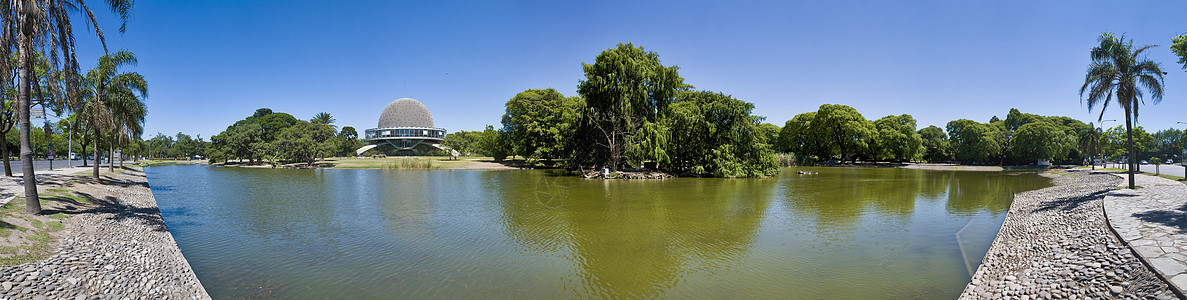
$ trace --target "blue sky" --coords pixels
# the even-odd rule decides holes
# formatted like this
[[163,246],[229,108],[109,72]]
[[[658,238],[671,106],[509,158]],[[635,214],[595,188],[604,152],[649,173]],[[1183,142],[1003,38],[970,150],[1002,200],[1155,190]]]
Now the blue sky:
[[[108,11],[99,12],[100,28],[107,32],[107,48],[133,50],[141,64],[131,70],[144,74],[151,85],[146,135],[184,133],[208,138],[262,106],[306,120],[321,111],[332,113],[339,126],[375,127],[380,110],[394,99],[408,97],[420,100],[433,112],[436,125],[452,131],[481,129],[487,124],[498,125],[506,100],[529,88],[554,88],[568,96],[576,95],[576,85],[583,76],[581,65],[619,42],[631,42],[659,54],[664,65],[677,65],[684,80],[702,90],[720,91],[756,105],[754,113],[777,125],[828,102],[855,106],[868,120],[905,112],[917,118],[920,128],[962,118],[985,122],[995,115],[1004,118],[1010,108],[1042,115],[1062,115],[1093,122],[1099,114],[1082,105],[1078,94],[1096,37],[1105,30],[1127,34],[1137,45],[1158,44],[1147,57],[1161,62],[1166,73],[1164,102],[1142,106],[1140,124],[1150,130],[1187,127],[1174,122],[1187,122],[1187,76],[1168,47],[1173,36],[1187,31],[1182,17],[1187,1],[730,1],[714,2],[676,1],[643,2],[629,1],[260,1],[137,1],[126,34],[118,34],[118,22]],[[77,33],[83,69],[91,67],[102,50],[94,37]],[[1124,119],[1120,110],[1109,110],[1104,119]],[[84,23],[76,21],[76,33],[86,29]],[[92,1],[92,9],[102,10],[102,2]]]

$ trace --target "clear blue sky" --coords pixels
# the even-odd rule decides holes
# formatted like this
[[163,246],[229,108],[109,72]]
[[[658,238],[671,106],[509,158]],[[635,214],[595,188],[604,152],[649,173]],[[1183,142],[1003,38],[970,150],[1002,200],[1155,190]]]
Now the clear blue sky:
[[[146,135],[185,133],[208,138],[263,106],[307,120],[320,111],[332,113],[340,127],[373,128],[383,107],[394,99],[408,97],[420,100],[432,111],[437,126],[453,131],[482,129],[487,123],[498,126],[505,101],[526,88],[554,88],[571,97],[583,76],[581,65],[618,42],[631,42],[659,54],[664,65],[678,65],[685,81],[703,90],[719,91],[756,105],[754,113],[777,125],[828,102],[855,106],[868,120],[908,112],[918,120],[920,128],[963,118],[986,122],[994,115],[1004,118],[1010,107],[1041,115],[1062,115],[1093,122],[1097,116],[1082,105],[1078,94],[1096,37],[1105,30],[1128,34],[1138,45],[1161,44],[1147,53],[1167,71],[1163,103],[1142,106],[1140,124],[1152,131],[1187,123],[1187,76],[1168,47],[1171,37],[1187,31],[1183,16],[1187,1],[733,1],[715,2],[559,1],[511,2],[499,1],[260,1],[137,1],[126,34],[118,34],[118,23],[108,11],[98,12],[109,50],[130,49],[141,61],[133,70],[144,74],[151,85]],[[83,69],[90,68],[101,51],[94,36],[77,33]],[[1109,110],[1104,118],[1124,120],[1120,110]],[[95,10],[102,10],[101,1],[89,1]],[[77,18],[76,33],[87,29]]]

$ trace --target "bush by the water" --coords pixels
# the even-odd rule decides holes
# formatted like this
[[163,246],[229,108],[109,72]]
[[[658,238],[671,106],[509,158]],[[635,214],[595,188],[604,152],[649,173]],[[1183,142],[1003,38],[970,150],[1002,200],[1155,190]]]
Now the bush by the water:
[[776,159],[780,167],[796,166],[796,158],[794,153],[776,153]]

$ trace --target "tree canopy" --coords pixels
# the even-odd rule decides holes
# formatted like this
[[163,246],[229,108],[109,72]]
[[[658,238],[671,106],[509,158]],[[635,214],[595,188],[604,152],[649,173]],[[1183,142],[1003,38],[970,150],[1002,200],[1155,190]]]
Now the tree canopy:
[[503,129],[507,134],[512,153],[532,160],[568,158],[570,148],[569,140],[577,129],[581,111],[585,106],[584,101],[577,97],[565,97],[554,89],[530,89],[518,94],[507,102],[505,113],[502,118]]
[[[640,165],[644,157],[661,155],[659,147],[663,142],[663,129],[660,120],[668,110],[668,106],[675,101],[679,92],[691,89],[677,73],[678,67],[664,65],[660,62],[658,54],[633,45],[620,43],[614,48],[604,51],[597,56],[593,64],[582,63],[586,79],[580,80],[577,89],[578,93],[586,102],[578,132],[579,140],[575,149],[576,153],[570,162],[579,166],[588,165],[601,165],[616,171],[630,165]],[[647,155],[636,155],[633,161],[627,162],[627,152]]]

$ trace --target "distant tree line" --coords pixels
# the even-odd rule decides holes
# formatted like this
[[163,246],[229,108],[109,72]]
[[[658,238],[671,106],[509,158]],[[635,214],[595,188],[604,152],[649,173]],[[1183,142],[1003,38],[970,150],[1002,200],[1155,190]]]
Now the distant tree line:
[[[964,119],[948,122],[944,128],[934,126],[918,129],[915,119],[908,114],[886,116],[876,120],[865,119],[855,108],[837,104],[824,104],[816,111],[797,115],[782,126],[762,123],[763,117],[751,115],[753,105],[718,92],[696,91],[679,76],[677,67],[661,65],[657,54],[631,44],[621,44],[598,55],[593,64],[583,64],[585,78],[578,83],[578,97],[567,97],[553,89],[529,89],[508,100],[500,129],[488,125],[484,131],[464,131],[447,134],[444,144],[465,154],[488,155],[500,160],[512,155],[522,157],[532,164],[560,165],[575,169],[604,168],[614,170],[652,168],[675,173],[729,177],[770,175],[777,171],[774,153],[794,157],[797,163],[880,161],[900,162],[915,161],[1010,165],[1047,161],[1072,165],[1102,156],[1115,160],[1131,152],[1124,145],[1127,129],[1116,127],[1105,131],[1089,123],[1062,116],[1042,116],[1011,109],[1004,120],[995,116],[986,123]],[[1133,153],[1140,158],[1181,159],[1184,131],[1169,128],[1150,135],[1140,127],[1132,132],[1136,144]],[[1129,49],[1123,38],[1102,34],[1102,46],[1093,49],[1094,67],[1111,54],[1100,49]],[[1187,69],[1187,35],[1174,38],[1172,48]],[[1093,96],[1113,85],[1095,83],[1091,69],[1085,87],[1092,86]],[[1135,61],[1137,52],[1116,51],[1117,61]],[[1153,95],[1160,96],[1160,89],[1154,89]]]
[[279,113],[267,108],[260,108],[252,115],[231,125],[227,129],[212,137],[210,143],[206,147],[186,148],[179,153],[188,154],[187,150],[198,151],[205,154],[211,163],[226,162],[233,160],[245,163],[306,163],[311,164],[321,158],[339,156],[353,156],[355,150],[365,145],[353,127],[345,126],[339,131],[333,124],[335,120],[330,114],[322,112],[317,114],[309,121],[300,120],[287,113]]

